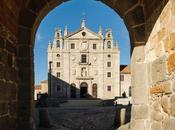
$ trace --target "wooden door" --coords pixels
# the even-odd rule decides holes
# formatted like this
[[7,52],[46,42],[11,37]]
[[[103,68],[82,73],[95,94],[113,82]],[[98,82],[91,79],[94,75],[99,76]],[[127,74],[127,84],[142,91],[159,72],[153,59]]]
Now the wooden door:
[[92,96],[93,98],[97,98],[97,84],[93,84],[92,89]]

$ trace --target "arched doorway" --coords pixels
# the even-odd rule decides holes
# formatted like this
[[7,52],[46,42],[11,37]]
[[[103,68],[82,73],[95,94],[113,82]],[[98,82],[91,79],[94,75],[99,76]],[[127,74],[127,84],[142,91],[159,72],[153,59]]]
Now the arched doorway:
[[[33,105],[32,97],[33,87],[33,77],[32,79],[33,73],[33,47],[35,31],[40,22],[45,15],[52,9],[56,6],[60,5],[63,1],[59,0],[55,1],[54,0],[38,1],[31,0],[19,3],[21,2],[16,2],[16,9],[19,8],[19,13],[13,9],[15,15],[15,19],[18,19],[18,25],[16,20],[12,20],[14,21],[6,20],[10,17],[4,17],[2,14],[3,19],[1,23],[8,26],[12,29],[8,32],[14,33],[18,31],[17,40],[11,42],[14,44],[19,43],[15,46],[13,48],[18,48],[18,55],[14,57],[18,60],[18,67],[20,68],[14,75],[16,74],[16,76],[11,76],[10,78],[18,77],[19,81],[15,84],[18,88],[18,95],[18,99],[15,103],[17,104],[18,110],[17,124],[18,129],[23,129],[24,124],[27,130],[33,127],[32,121],[32,115],[31,113]],[[145,44],[154,25],[154,24],[162,10],[168,1],[159,1],[151,2],[148,0],[143,2],[137,1],[121,1],[103,0],[102,2],[109,6],[121,15],[127,25],[128,29],[130,33],[132,49],[137,46],[139,48]],[[0,10],[6,9],[6,16],[11,16],[12,14],[10,8],[7,11],[6,6]],[[133,62],[137,61],[141,61],[140,55],[138,55],[138,58],[136,57]],[[132,52],[135,52],[133,57],[138,54],[143,54],[136,51],[139,49],[136,49]],[[4,69],[8,73],[12,70],[10,69]],[[7,1],[2,1],[2,5],[6,5],[5,2]],[[137,97],[141,93],[136,93],[135,93]],[[140,105],[139,102],[135,105]],[[133,92],[138,89],[137,87]],[[146,91],[140,91],[144,93]],[[14,26],[9,26],[12,24]],[[6,79],[8,76],[4,77]],[[25,93],[25,98],[23,97]],[[10,1],[8,4],[10,5]],[[5,82],[6,80],[2,80]],[[142,87],[139,88],[142,89]],[[155,42],[150,42],[153,43]]]
[[92,96],[93,98],[97,98],[97,84],[95,82],[92,86]]
[[70,90],[70,97],[72,98],[76,98],[76,84],[72,83],[70,87],[71,87]]
[[82,82],[80,85],[80,98],[88,98],[88,84],[86,82]]

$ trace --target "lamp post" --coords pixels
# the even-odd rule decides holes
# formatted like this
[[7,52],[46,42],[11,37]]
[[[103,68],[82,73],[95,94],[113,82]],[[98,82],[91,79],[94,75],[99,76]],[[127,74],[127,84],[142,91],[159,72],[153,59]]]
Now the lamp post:
[[51,98],[51,93],[52,81],[51,83],[52,77],[52,68],[51,67],[52,61],[49,61],[49,95]]

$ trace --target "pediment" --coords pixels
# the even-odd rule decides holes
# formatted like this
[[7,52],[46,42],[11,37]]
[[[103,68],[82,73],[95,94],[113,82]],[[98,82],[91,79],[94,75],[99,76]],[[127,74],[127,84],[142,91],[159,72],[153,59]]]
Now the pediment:
[[75,32],[70,34],[67,36],[66,37],[66,38],[71,39],[84,39],[82,38],[89,39],[100,39],[100,37],[98,36],[99,35],[94,32],[86,28],[83,28]]

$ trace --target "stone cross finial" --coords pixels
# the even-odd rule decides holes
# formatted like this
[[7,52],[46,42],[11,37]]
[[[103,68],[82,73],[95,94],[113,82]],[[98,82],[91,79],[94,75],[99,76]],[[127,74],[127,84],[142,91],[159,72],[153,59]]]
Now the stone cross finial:
[[65,37],[68,33],[68,30],[66,25],[64,31],[64,35]]
[[100,25],[99,28],[98,35],[101,36],[102,36],[102,27]]
[[86,22],[83,18],[81,25],[81,29],[82,28],[86,27]]

